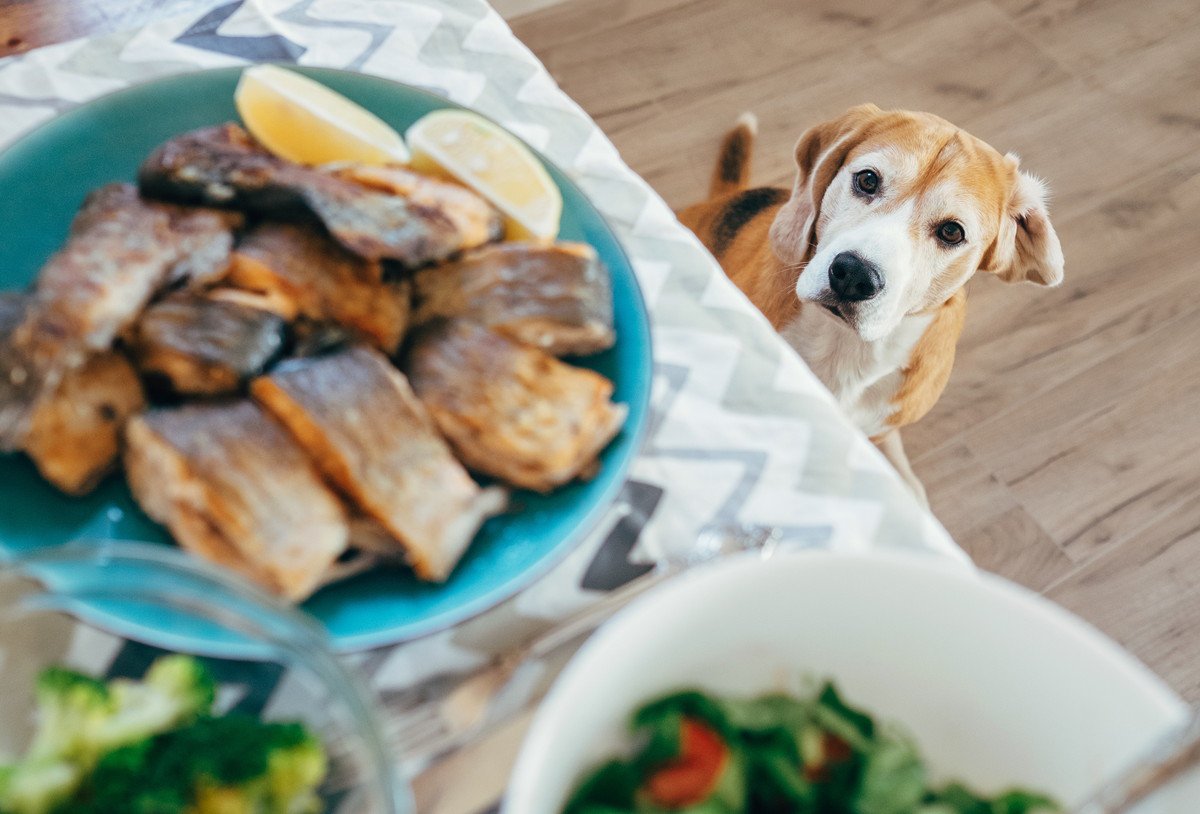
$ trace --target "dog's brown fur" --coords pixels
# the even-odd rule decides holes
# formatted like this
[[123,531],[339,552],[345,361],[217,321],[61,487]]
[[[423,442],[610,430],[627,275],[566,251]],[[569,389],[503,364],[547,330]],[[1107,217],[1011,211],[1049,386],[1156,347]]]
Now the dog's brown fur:
[[[819,313],[802,310],[822,306],[800,298],[797,285],[827,232],[826,192],[843,167],[862,157],[898,154],[912,157],[920,171],[893,179],[892,196],[869,211],[884,216],[906,201],[939,200],[951,188],[953,204],[973,212],[974,241],[964,251],[936,256],[935,265],[922,266],[928,274],[903,313],[917,319],[929,317],[920,336],[899,361],[890,361],[895,390],[872,391],[868,411],[862,420],[873,440],[922,498],[924,491],[907,463],[898,431],[929,413],[947,385],[966,314],[965,281],[977,271],[989,272],[1004,281],[1056,285],[1062,280],[1062,252],[1044,204],[1045,188],[1039,180],[1019,170],[1017,156],[1002,154],[946,121],[930,114],[881,110],[873,105],[862,105],[805,132],[794,149],[798,172],[794,189],[748,188],[756,126],[752,116],[745,116],[724,139],[707,200],[679,212],[680,220],[694,231],[736,285],[788,340],[808,348],[806,337],[828,337]],[[927,246],[924,222],[914,219],[906,234],[913,247]],[[807,299],[823,278],[819,277],[804,285]],[[851,354],[844,369],[857,376]],[[819,357],[826,345],[808,349]],[[862,337],[865,329],[846,319]],[[846,394],[862,393],[845,383]]]
[[[770,230],[781,207],[790,199],[788,190],[772,187],[746,188],[751,174],[756,125],[752,118],[744,117],[724,139],[710,186],[709,199],[679,211],[679,219],[696,234],[721,265],[726,274],[778,330],[795,318],[804,304],[795,296],[795,284],[803,265],[787,266],[777,257],[771,245]],[[964,327],[966,312],[966,291],[962,288],[936,308],[935,318],[914,350],[903,382],[894,399],[897,408],[888,422],[893,430],[917,422],[934,406],[947,385],[953,365],[956,345]]]

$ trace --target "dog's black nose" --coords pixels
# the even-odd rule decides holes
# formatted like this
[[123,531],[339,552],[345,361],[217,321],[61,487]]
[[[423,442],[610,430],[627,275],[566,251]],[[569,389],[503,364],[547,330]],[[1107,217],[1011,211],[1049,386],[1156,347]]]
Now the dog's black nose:
[[840,253],[833,259],[829,273],[830,286],[834,294],[843,301],[854,302],[872,299],[879,294],[883,287],[883,280],[876,266],[853,252],[846,251]]

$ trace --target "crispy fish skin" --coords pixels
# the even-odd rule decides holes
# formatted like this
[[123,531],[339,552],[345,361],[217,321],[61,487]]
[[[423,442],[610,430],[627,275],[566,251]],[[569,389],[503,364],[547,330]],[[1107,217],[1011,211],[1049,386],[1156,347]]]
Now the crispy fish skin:
[[216,206],[286,218],[305,217],[309,212],[301,184],[309,171],[275,157],[255,142],[249,134],[236,124],[231,123],[185,133],[164,143],[149,156],[139,169],[138,184],[142,193],[149,197],[187,204]]
[[500,240],[503,236],[504,224],[499,212],[476,193],[458,184],[437,179],[399,167],[351,165],[333,170],[333,174],[364,186],[401,196],[414,204],[442,212],[460,233],[466,246],[480,246]]
[[127,421],[145,408],[145,400],[137,373],[125,357],[115,352],[105,352],[92,357],[80,367],[66,373],[53,395],[39,400],[21,445],[45,479],[67,494],[79,496],[90,492],[115,468],[120,457],[122,431]]
[[121,183],[100,188],[87,197],[64,247],[49,260],[39,273],[29,318],[14,334],[14,338],[39,350],[84,354],[108,349],[120,330],[137,316],[165,280],[168,271],[180,258],[180,250],[170,231],[171,218],[167,210],[142,201],[133,187]]
[[240,213],[210,209],[157,204],[165,209],[170,219],[170,229],[178,244],[177,258],[168,270],[165,288],[198,290],[219,282],[228,270],[234,243],[234,233],[244,226],[244,218]]
[[408,281],[384,282],[378,262],[366,260],[349,252],[332,239],[316,230],[289,224],[265,223],[250,232],[241,240],[234,254],[228,282],[236,287],[265,294],[287,304],[298,315],[317,322],[332,322],[348,327],[388,354],[396,351],[406,331],[409,319],[411,285]]
[[197,405],[151,411],[133,419],[126,428],[125,468],[135,498],[150,517],[167,526],[182,547],[215,563],[236,570],[276,594],[297,602],[312,594],[347,547],[348,528],[345,510],[291,436],[248,400],[223,404]]
[[233,220],[206,210],[186,210],[142,201],[132,185],[112,184],[91,192],[74,221],[67,243],[42,267],[25,317],[0,349],[0,449],[16,447],[38,398],[52,391],[67,372],[80,366],[94,353],[108,350],[116,336],[134,320],[155,293],[168,284],[198,278],[205,282],[226,271]]
[[619,433],[627,414],[627,406],[611,403],[613,383],[593,371],[570,366],[535,348],[521,345],[478,325],[462,321],[442,321],[419,332],[408,357],[407,369],[414,389],[461,460],[474,470],[497,477],[513,485],[545,493],[586,473],[598,454]]
[[30,296],[27,292],[8,291],[0,293],[0,343],[6,341],[14,329],[23,321]]
[[0,296],[0,453],[18,450],[21,437],[26,430],[33,405],[41,389],[41,382],[33,374],[30,361],[22,350],[13,346],[12,334],[24,322],[31,295],[23,292],[7,292]]
[[[92,356],[80,367],[65,373],[55,391],[39,399],[32,411],[27,430],[20,439],[20,446],[31,458],[43,477],[65,493],[77,496],[87,494],[114,468],[119,457],[121,433],[127,418],[143,410],[145,402],[140,382],[130,363],[120,354],[107,352]],[[0,294],[0,347],[5,344],[10,333],[23,321],[32,297],[25,293]]]
[[[107,260],[116,263],[136,262],[143,257],[163,266],[142,278],[135,273],[141,269],[124,269],[127,276],[110,281],[96,274],[104,268],[89,273],[82,282],[116,286],[118,295],[125,285],[135,296],[148,288],[151,293],[162,288],[188,287],[199,288],[218,282],[227,271],[236,231],[244,224],[242,214],[207,208],[177,206],[140,199],[135,185],[115,183],[98,188],[88,195],[72,223],[67,245],[40,271],[36,290],[52,289],[56,295],[80,282],[80,269],[64,260],[94,264]],[[129,238],[124,247],[111,239],[119,241],[122,236]],[[102,253],[105,248],[112,252],[108,257]]]
[[302,358],[326,355],[360,343],[362,339],[347,329],[332,323],[300,320],[292,325],[293,342],[288,355],[293,358]]
[[433,581],[446,580],[484,521],[504,508],[506,496],[499,488],[480,489],[454,457],[402,374],[374,349],[356,347],[335,354],[287,362],[251,384],[252,396],[290,430],[333,484],[393,536],[420,578]]
[[314,172],[323,179],[307,190],[305,196],[307,204],[334,237],[351,251],[365,258],[375,260],[386,259],[394,261],[406,269],[418,268],[447,259],[468,247],[462,235],[457,232],[452,221],[440,210],[411,203],[397,196],[380,194],[323,173]]
[[246,381],[259,374],[283,352],[286,335],[286,321],[275,313],[219,297],[182,293],[170,296],[150,306],[141,317],[128,340],[129,351],[139,370],[146,379],[163,385],[174,395],[212,396],[237,392]]
[[440,317],[466,317],[512,339],[536,347],[556,356],[593,354],[612,347],[615,341],[611,279],[590,244],[564,242],[549,246],[521,243],[504,243],[475,250],[455,262],[419,272],[415,277],[417,305],[413,324],[421,324]]
[[349,250],[370,260],[388,259],[410,269],[438,262],[477,244],[478,235],[462,233],[450,215],[438,208],[373,189],[334,174],[294,164],[272,156],[235,123],[190,132],[161,145],[144,163],[139,172],[139,184],[145,195],[173,201],[226,207],[252,212],[277,220],[295,219],[308,214],[315,215],[338,241]]

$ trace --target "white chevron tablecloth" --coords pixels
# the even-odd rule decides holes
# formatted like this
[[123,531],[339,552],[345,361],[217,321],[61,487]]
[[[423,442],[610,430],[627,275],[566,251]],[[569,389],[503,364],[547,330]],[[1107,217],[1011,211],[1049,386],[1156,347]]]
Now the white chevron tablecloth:
[[[614,226],[631,258],[651,311],[656,360],[650,431],[620,499],[608,518],[575,553],[538,584],[486,616],[423,640],[353,658],[383,696],[434,672],[467,668],[518,642],[534,627],[638,576],[670,544],[689,540],[708,524],[735,521],[776,526],[793,544],[840,549],[907,549],[967,560],[937,522],[916,504],[869,442],[841,416],[830,395],[733,286],[712,259],[645,182],[624,165],[612,144],[483,0],[226,0],[201,13],[160,21],[136,30],[56,45],[0,62],[0,145],[66,109],[104,93],[170,73],[264,60],[354,69],[417,85],[479,110],[527,140],[575,178]],[[441,767],[423,784],[428,810],[465,812],[498,798],[517,734],[475,748],[470,759]],[[143,655],[97,647],[98,669],[127,669]],[[271,687],[256,687],[265,702]]]

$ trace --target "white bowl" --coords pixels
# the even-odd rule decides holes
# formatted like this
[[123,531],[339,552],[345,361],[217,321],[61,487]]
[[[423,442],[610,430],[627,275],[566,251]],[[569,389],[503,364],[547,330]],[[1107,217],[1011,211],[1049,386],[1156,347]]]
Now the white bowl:
[[567,797],[588,769],[629,745],[626,723],[633,709],[661,694],[689,686],[738,696],[798,687],[805,678],[833,678],[848,701],[912,731],[937,779],[960,779],[988,793],[1016,785],[1047,792],[1071,804],[1186,716],[1186,706],[1154,674],[1087,624],[1039,596],[1000,579],[923,558],[804,553],[770,558],[744,557],[688,574],[650,593],[617,615],[578,653],[540,706],[518,760],[503,809],[506,814],[559,814]]

